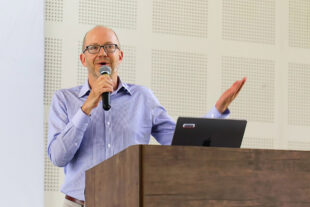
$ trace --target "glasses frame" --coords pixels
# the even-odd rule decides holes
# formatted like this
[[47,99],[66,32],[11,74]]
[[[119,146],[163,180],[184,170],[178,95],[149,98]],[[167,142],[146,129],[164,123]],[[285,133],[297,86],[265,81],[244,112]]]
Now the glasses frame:
[[[110,53],[114,53],[116,50],[117,49],[119,49],[119,46],[116,44],[107,44],[103,45],[90,45],[86,46],[84,50],[83,51],[84,54],[86,51],[86,50],[91,54],[98,54],[100,51],[102,47],[103,49],[106,54]],[[97,53],[93,53],[89,52],[88,48],[92,46],[98,46],[99,48],[98,52]],[[107,46],[111,46],[112,45],[116,46],[115,47],[115,50],[112,52],[108,52],[106,48]]]

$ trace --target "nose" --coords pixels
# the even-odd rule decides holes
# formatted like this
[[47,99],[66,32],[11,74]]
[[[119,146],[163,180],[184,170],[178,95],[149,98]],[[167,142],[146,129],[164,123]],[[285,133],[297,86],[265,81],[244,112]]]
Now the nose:
[[103,47],[100,47],[98,54],[98,56],[102,56],[100,55],[104,56],[107,56],[107,54],[104,49]]

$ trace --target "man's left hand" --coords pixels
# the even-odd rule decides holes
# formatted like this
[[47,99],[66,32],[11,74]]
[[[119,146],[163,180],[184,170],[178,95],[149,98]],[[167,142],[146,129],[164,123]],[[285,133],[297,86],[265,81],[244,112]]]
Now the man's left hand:
[[235,82],[232,86],[223,93],[217,102],[216,105],[217,110],[221,113],[221,114],[225,112],[225,111],[231,103],[236,97],[240,91],[246,81],[246,77],[245,77],[241,80],[239,80]]

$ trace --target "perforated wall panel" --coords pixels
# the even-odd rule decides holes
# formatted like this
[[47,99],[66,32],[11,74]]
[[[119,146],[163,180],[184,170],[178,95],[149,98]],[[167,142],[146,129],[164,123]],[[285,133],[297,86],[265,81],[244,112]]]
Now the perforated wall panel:
[[305,64],[289,63],[288,78],[288,123],[291,125],[299,125],[310,126],[310,69],[310,64]]
[[46,39],[45,37],[45,46],[44,79],[44,104],[46,105],[50,104],[51,100],[52,97],[55,91],[61,88],[61,79],[62,57],[62,40],[60,39],[47,37]]
[[99,0],[79,0],[79,5],[78,18],[80,24],[103,25],[114,28],[136,29],[137,17],[137,0],[103,0],[105,1]]
[[289,46],[293,47],[306,48],[310,48],[310,1],[308,0],[289,0]]
[[63,0],[45,0],[45,21],[62,22],[63,20]]
[[241,147],[243,148],[247,148],[264,149],[274,149],[274,140],[271,138],[252,137],[244,137],[242,143]]
[[163,33],[173,35],[190,36],[194,37],[207,38],[207,29],[208,7],[208,1],[204,0],[153,0],[153,8],[152,27],[154,33]]
[[[207,59],[206,55],[187,52],[182,52],[162,50],[152,50],[152,75],[151,86],[156,96],[169,113],[170,115],[181,116],[201,116],[206,113],[207,91],[207,85],[206,81],[207,77]],[[192,65],[188,66],[188,61],[190,60],[191,64]]]
[[223,31],[222,35],[223,39],[227,40],[231,40],[251,42],[267,44],[275,44],[275,0],[259,0],[261,1],[253,0],[223,0],[223,24]]
[[77,44],[77,51],[76,55],[77,63],[76,71],[77,75],[77,85],[81,85],[85,83],[87,79],[88,75],[88,69],[82,65],[81,61],[80,60],[80,55],[82,51],[82,43],[83,45],[82,41],[79,41]]
[[46,121],[44,124],[44,135],[45,133],[44,140],[45,149],[44,158],[44,190],[47,191],[58,191],[60,186],[59,183],[60,178],[59,173],[59,168],[53,165],[48,157],[47,150],[47,146],[48,134],[47,136],[48,128],[48,124]]
[[261,59],[257,59],[238,57],[233,57],[223,56],[222,59],[222,89],[223,91],[229,87],[234,81],[246,76],[248,80],[241,93],[230,107],[231,110],[238,112],[238,115],[232,114],[232,117],[240,118],[244,118],[249,121],[266,122],[274,122],[275,93],[275,66],[274,61],[270,60]]
[[136,73],[136,49],[134,46],[122,45],[121,48],[122,49],[124,54],[122,63],[120,65],[118,70],[121,80],[128,83],[135,83]]

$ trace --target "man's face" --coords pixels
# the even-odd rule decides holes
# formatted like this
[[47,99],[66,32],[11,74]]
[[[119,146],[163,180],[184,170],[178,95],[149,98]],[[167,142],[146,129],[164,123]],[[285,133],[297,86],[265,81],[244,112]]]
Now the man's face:
[[[117,75],[117,69],[123,58],[123,53],[120,49],[116,49],[114,53],[106,53],[103,48],[100,48],[99,54],[92,54],[86,51],[80,55],[81,62],[84,66],[88,68],[88,74],[96,78],[100,75],[99,70],[102,65],[106,65],[110,67],[112,71],[111,70],[112,75],[115,74]],[[117,38],[114,33],[114,32],[107,28],[101,27],[97,27],[87,33],[85,40],[85,47],[91,45],[98,45],[102,46],[108,44],[115,44],[119,45]]]

